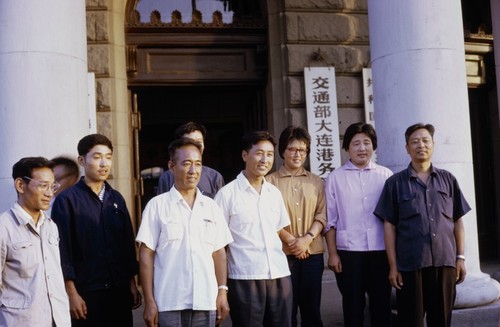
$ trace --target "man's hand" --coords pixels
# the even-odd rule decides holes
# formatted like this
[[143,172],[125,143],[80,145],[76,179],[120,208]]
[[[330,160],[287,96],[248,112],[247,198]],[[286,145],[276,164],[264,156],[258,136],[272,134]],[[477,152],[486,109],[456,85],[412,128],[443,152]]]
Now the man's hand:
[[70,306],[70,313],[72,318],[77,319],[86,319],[87,311],[86,303],[85,302],[81,296],[76,292],[76,291],[68,295]]
[[456,262],[456,283],[459,284],[463,282],[465,278],[466,274],[465,264],[464,260],[460,259],[457,259]]
[[339,256],[338,253],[332,253],[329,255],[328,262],[328,268],[336,273],[341,273],[342,271],[342,264]]
[[399,290],[402,288],[403,284],[403,279],[401,274],[397,269],[397,267],[390,267],[389,276],[389,280],[391,285],[397,289]]
[[130,283],[130,290],[132,297],[132,309],[136,309],[141,306],[142,302],[142,296],[137,287],[134,276],[131,280]]
[[156,302],[152,301],[151,302],[147,301],[145,301],[145,306],[143,316],[144,321],[147,327],[156,327],[158,323],[158,311],[157,307]]
[[216,301],[216,325],[220,324],[227,316],[228,315],[230,310],[227,298],[227,291],[223,289],[219,289]]

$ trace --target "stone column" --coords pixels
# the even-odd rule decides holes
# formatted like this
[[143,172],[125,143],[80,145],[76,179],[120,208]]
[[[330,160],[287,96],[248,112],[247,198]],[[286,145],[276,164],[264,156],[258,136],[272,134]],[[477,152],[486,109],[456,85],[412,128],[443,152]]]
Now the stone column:
[[405,150],[404,132],[409,125],[419,122],[432,123],[436,128],[433,162],[435,166],[449,170],[456,176],[465,195],[473,210],[463,218],[466,231],[466,247],[465,251],[467,275],[466,281],[457,288],[456,308],[477,306],[494,301],[500,296],[500,285],[480,270],[475,205],[471,137],[465,64],[463,27],[460,2],[452,0],[435,1],[431,0],[402,1],[378,0],[368,2],[371,58],[372,62],[374,89],[375,119],[379,138],[378,157],[380,163],[395,171],[399,171],[407,167],[410,159]]
[[79,139],[87,133],[88,127],[87,86],[87,62],[85,4],[85,0],[59,0],[37,1],[18,0],[0,2],[0,144],[2,158],[0,162],[0,212],[8,209],[16,197],[11,176],[11,166],[23,156],[44,156],[49,158],[61,154],[77,155],[76,146]]
[[491,8],[492,21],[492,25],[494,40],[495,67],[496,71],[497,87],[497,95],[499,107],[500,107],[500,48],[500,0],[490,0]]

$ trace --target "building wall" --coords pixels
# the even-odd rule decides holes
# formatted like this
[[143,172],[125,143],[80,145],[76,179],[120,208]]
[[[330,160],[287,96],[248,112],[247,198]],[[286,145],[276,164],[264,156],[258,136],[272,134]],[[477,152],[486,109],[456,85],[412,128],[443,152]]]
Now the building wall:
[[114,144],[114,161],[110,183],[123,194],[128,204],[130,213],[134,213],[134,185],[132,171],[133,166],[130,115],[127,87],[127,81],[125,59],[124,21],[126,0],[86,0],[87,28],[88,56],[88,70],[95,73],[96,81],[96,96],[97,132],[108,136]]
[[[362,69],[370,66],[367,4],[366,0],[284,0],[283,18],[284,22],[284,75],[286,96],[284,112],[287,124],[293,124],[307,126],[303,73],[304,67],[325,66],[335,67],[336,74],[337,96],[341,139],[345,130],[351,123],[364,121],[364,115],[362,75]],[[346,161],[346,155],[342,152],[342,161]],[[276,135],[282,130],[277,127]]]
[[[361,70],[369,65],[369,43],[367,5],[365,0],[322,0],[318,1],[306,0],[268,0],[270,68],[270,73],[267,93],[269,128],[276,136],[289,124],[307,126],[303,79],[303,68],[309,66],[331,66],[336,68],[340,129],[341,136],[348,124],[364,120],[363,97]],[[126,198],[130,211],[134,212],[134,185],[132,171],[133,165],[129,105],[126,80],[124,22],[126,0],[86,0],[88,55],[88,67],[90,72],[94,72],[96,77],[96,96],[97,132],[107,135],[116,147],[111,182]]]

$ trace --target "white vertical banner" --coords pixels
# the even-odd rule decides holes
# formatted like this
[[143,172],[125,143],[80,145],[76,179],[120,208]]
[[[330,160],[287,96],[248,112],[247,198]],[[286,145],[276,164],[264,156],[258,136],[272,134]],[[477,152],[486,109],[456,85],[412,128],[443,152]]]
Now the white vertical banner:
[[95,134],[97,130],[96,123],[96,95],[95,74],[93,73],[87,73],[88,98],[88,113],[89,121],[88,130],[89,134]]
[[362,68],[363,81],[364,101],[365,108],[364,106],[365,112],[365,122],[370,124],[375,128],[374,111],[373,85],[372,72],[371,68]]
[[[365,119],[365,123],[371,124],[375,129],[374,110],[373,84],[372,73],[372,68],[363,68],[362,71],[363,81],[364,101]],[[377,163],[377,155],[375,151],[372,156],[371,160]]]
[[304,70],[304,75],[307,115],[308,130],[311,135],[310,170],[322,178],[326,178],[330,172],[341,165],[338,112],[335,73],[334,67],[306,67]]

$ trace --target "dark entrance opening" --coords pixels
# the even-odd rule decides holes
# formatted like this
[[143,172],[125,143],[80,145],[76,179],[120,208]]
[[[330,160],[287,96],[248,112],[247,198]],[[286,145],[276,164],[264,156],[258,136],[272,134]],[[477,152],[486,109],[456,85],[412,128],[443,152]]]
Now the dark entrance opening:
[[143,209],[149,199],[155,195],[158,181],[158,167],[166,171],[169,158],[168,153],[168,144],[173,140],[175,128],[191,120],[203,124],[207,130],[203,160],[203,164],[218,170],[223,176],[226,183],[234,179],[243,167],[241,156],[240,140],[244,133],[251,130],[266,129],[265,111],[262,86],[235,85],[231,86],[223,86],[154,86],[134,88],[133,90],[137,95],[138,108],[141,114],[141,129],[139,133],[139,163],[143,178],[144,192],[141,203]]

